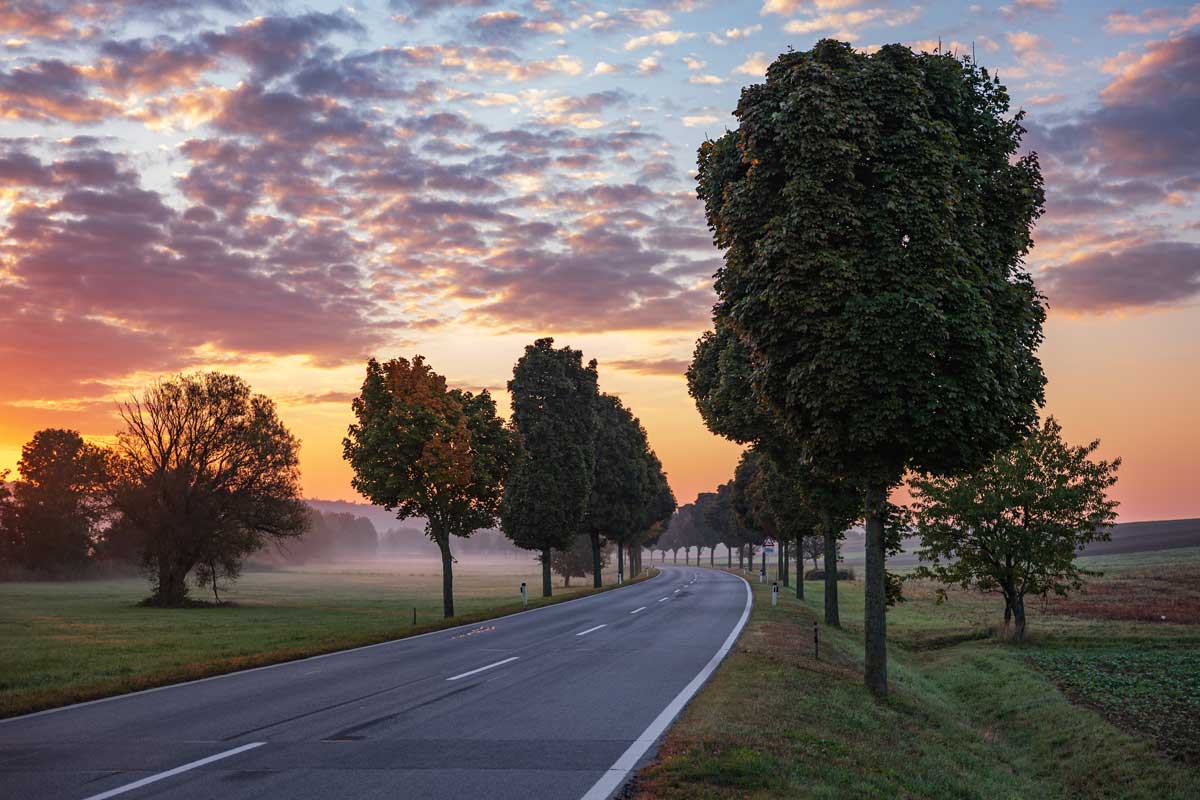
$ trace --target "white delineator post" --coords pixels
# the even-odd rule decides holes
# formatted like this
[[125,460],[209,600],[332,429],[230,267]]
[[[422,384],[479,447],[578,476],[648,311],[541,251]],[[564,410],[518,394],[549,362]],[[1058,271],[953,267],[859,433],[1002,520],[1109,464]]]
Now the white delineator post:
[[778,582],[773,582],[772,587],[771,600],[773,609],[777,604],[779,593],[779,589]]
[[522,582],[520,588],[520,592],[522,600],[523,609],[528,609],[528,603],[527,586],[525,582]]

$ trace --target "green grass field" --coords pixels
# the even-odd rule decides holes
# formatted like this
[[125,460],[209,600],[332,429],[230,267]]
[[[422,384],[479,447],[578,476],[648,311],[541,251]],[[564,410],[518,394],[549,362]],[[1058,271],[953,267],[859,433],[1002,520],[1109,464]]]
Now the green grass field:
[[[542,605],[540,565],[528,558],[493,562],[461,561],[455,568],[456,619],[448,623],[442,618],[440,561],[377,562],[247,573],[222,598],[227,605],[176,609],[147,608],[137,605],[148,593],[147,581],[135,578],[69,582],[0,583],[0,717],[33,710],[385,640],[520,610],[519,584],[529,583],[531,606]],[[578,579],[566,590],[556,577],[555,600],[590,593],[590,581]],[[613,585],[616,575],[605,575],[605,585]]]
[[[812,623],[822,618],[821,585],[809,582],[803,604],[790,595],[772,610],[766,587],[755,584],[756,608],[736,648],[668,734],[658,762],[641,771],[634,797],[645,798],[905,797],[910,798],[1144,798],[1156,800],[1200,797],[1200,613],[1200,559],[1187,561],[1171,550],[1165,557],[1111,557],[1130,561],[1094,581],[1088,594],[1067,603],[1031,604],[1028,642],[1018,645],[1002,635],[1002,606],[998,599],[956,591],[940,606],[930,584],[906,584],[908,602],[888,611],[891,699],[877,703],[862,686],[861,583],[842,584],[842,632],[821,626],[821,660],[812,658]],[[1113,594],[1142,603],[1145,613],[1184,613],[1190,624],[1138,621],[1113,612]]]

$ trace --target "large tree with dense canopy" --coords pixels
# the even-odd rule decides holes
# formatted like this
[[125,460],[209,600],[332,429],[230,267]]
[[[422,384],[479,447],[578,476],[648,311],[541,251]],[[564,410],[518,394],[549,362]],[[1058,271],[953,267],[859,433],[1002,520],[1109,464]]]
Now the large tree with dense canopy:
[[308,511],[300,496],[298,457],[299,443],[279,419],[273,401],[251,391],[246,382],[236,376],[209,371],[161,381],[120,407],[124,425],[112,460],[112,501],[125,529],[136,531],[143,548],[142,560],[150,574],[154,591],[152,604],[175,607],[186,601],[188,574],[197,567],[215,577],[235,578],[244,559],[268,544],[301,536],[308,524]]
[[716,312],[752,354],[754,393],[774,411],[794,442],[831,474],[852,480],[864,490],[866,525],[865,682],[877,695],[887,693],[885,527],[888,491],[908,472],[946,474],[976,467],[1026,434],[1035,423],[1046,380],[1035,352],[1042,339],[1045,305],[1022,264],[1044,199],[1036,154],[1019,155],[1022,114],[1011,115],[1006,88],[971,62],[891,44],[870,55],[827,39],[808,51],[783,53],[768,69],[765,82],[744,89],[735,112],[739,128],[700,147],[697,186],[715,242],[725,253],[715,284],[719,300]]
[[551,550],[570,548],[583,529],[593,486],[596,456],[595,451],[599,397],[595,359],[584,365],[581,352],[567,347],[555,348],[553,338],[542,338],[527,346],[514,367],[508,386],[511,397],[513,425],[521,437],[521,448],[516,466],[506,485],[501,510],[501,529],[518,547],[539,551],[543,569],[543,596],[551,596]]
[[496,414],[495,402],[486,390],[477,394],[450,387],[418,354],[410,361],[401,357],[381,363],[371,358],[359,396],[352,402],[356,419],[343,443],[344,455],[354,470],[353,487],[374,503],[396,513],[398,520],[416,516],[425,518],[427,535],[437,544],[442,559],[444,616],[454,616],[452,536],[469,537],[474,531],[496,525],[505,481],[516,456],[516,436]]

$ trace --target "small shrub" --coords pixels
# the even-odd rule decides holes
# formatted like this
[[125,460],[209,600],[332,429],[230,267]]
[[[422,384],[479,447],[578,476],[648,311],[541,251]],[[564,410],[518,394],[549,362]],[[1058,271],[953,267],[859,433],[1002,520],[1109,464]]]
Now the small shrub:
[[[822,569],[814,569],[808,571],[805,575],[805,581],[811,581],[824,580],[826,572]],[[838,581],[846,581],[855,580],[855,573],[853,569],[847,569],[843,570],[838,570],[837,577]]]

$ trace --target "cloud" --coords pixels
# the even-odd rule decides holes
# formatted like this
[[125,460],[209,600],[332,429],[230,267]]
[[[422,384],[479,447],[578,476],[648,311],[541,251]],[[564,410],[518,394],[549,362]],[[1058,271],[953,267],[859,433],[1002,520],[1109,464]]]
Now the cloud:
[[735,73],[749,75],[755,77],[764,77],[770,62],[766,54],[760,50],[751,54],[738,66],[734,70]]
[[47,123],[60,121],[87,124],[96,123],[108,117],[120,116],[122,107],[108,99],[93,97],[88,90],[85,72],[78,67],[56,59],[36,61],[25,67],[17,67],[5,73],[0,71],[0,118],[28,120]]
[[1188,8],[1160,8],[1146,9],[1136,14],[1132,14],[1122,11],[1115,11],[1105,18],[1105,30],[1111,33],[1128,34],[1143,34],[1173,32],[1181,32],[1188,28],[1200,25],[1200,2]]
[[1001,14],[1009,18],[1034,13],[1051,13],[1057,11],[1059,6],[1058,0],[1016,0],[1010,5],[1004,5],[999,7]]
[[637,69],[638,74],[645,76],[660,73],[662,69],[659,57],[654,55],[644,57],[638,62]]
[[915,6],[908,10],[901,12],[884,8],[876,8],[854,11],[829,13],[811,17],[791,20],[785,26],[786,32],[798,34],[808,34],[823,31],[834,31],[837,38],[852,40],[857,38],[855,29],[876,24],[882,24],[892,27],[910,23],[920,17],[922,10],[920,6]]
[[502,10],[484,13],[465,26],[477,40],[491,44],[503,44],[520,42],[532,36],[545,33],[561,34],[566,32],[565,26],[558,21],[549,19],[534,20],[512,10]]
[[681,377],[685,374],[690,362],[685,359],[661,358],[659,359],[626,359],[605,361],[604,366],[626,372],[644,375],[660,376]]
[[731,28],[724,31],[724,37],[728,40],[734,40],[746,38],[763,30],[761,23],[740,28]]
[[649,46],[669,46],[681,41],[693,39],[697,34],[671,30],[667,30],[633,37],[625,42],[624,49],[630,51]]
[[1200,33],[1192,33],[1146,44],[1142,51],[1126,52],[1106,62],[1105,68],[1114,78],[1100,93],[1100,106],[1055,126],[1030,123],[1030,146],[1071,164],[1090,165],[1110,177],[1180,177],[1200,174],[1200,85],[1194,79],[1200,72]]
[[1137,245],[1117,252],[1097,252],[1067,263],[1046,268],[1039,276],[1039,283],[1048,294],[1053,308],[1060,308],[1067,311],[1100,313],[1109,311],[1145,309],[1182,303],[1200,296],[1200,244],[1176,241],[1163,241]]

